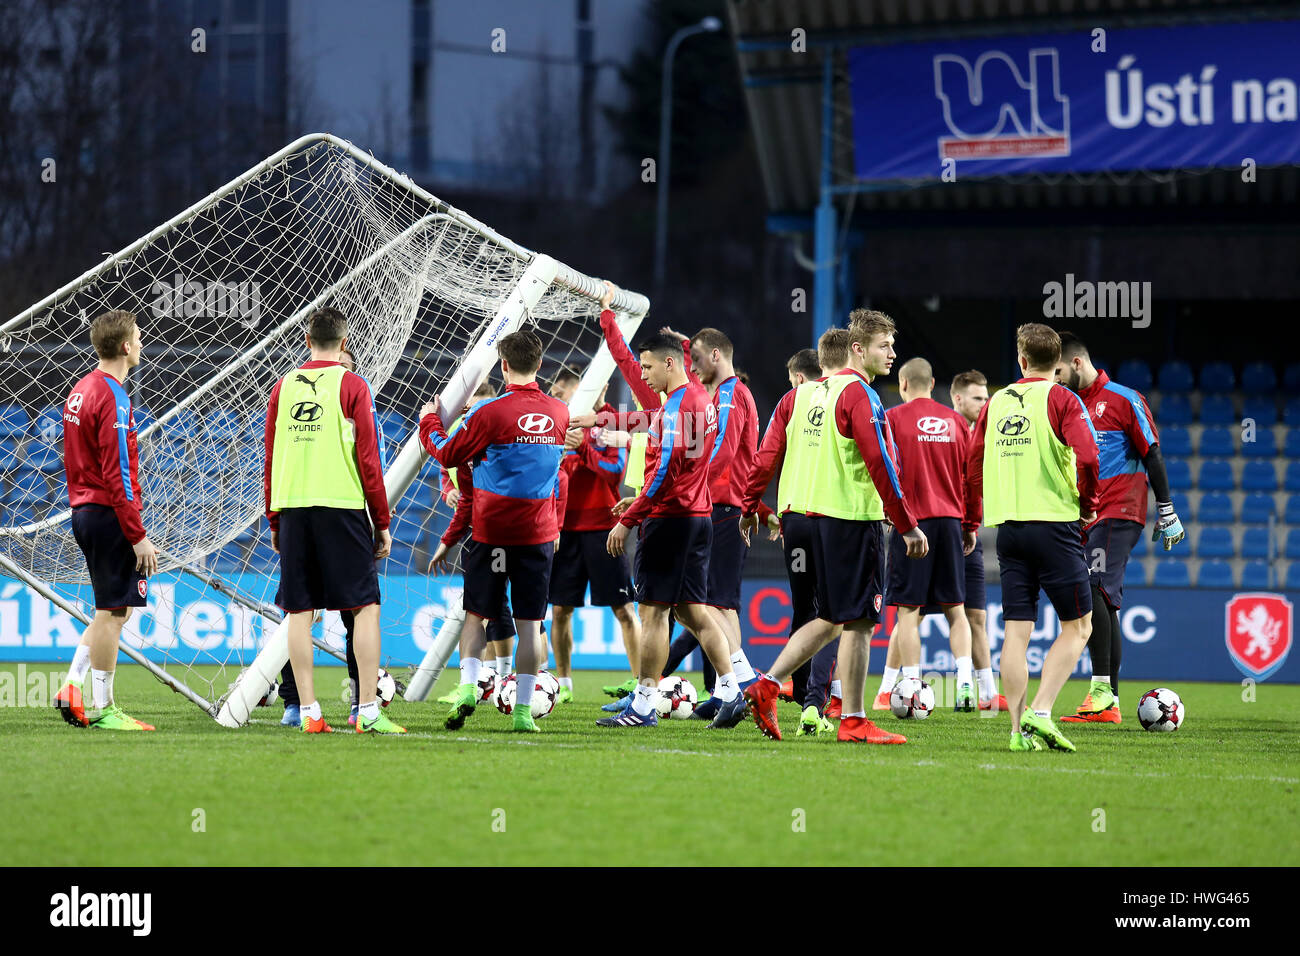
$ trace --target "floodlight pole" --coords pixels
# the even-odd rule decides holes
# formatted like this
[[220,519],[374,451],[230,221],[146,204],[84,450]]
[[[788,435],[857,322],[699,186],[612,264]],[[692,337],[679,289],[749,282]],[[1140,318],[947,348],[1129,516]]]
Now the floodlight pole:
[[706,17],[694,25],[681,28],[674,33],[667,44],[663,58],[661,96],[661,123],[656,181],[658,185],[653,283],[652,296],[657,300],[662,294],[665,275],[671,155],[672,79],[672,68],[677,49],[684,40],[691,36],[703,33],[716,32],[722,28],[722,22],[716,17]]
[[814,213],[814,254],[812,346],[815,348],[821,335],[834,325],[836,310],[836,290],[835,286],[837,214],[832,199],[833,161],[834,51],[828,48],[824,53],[820,187],[820,198]]

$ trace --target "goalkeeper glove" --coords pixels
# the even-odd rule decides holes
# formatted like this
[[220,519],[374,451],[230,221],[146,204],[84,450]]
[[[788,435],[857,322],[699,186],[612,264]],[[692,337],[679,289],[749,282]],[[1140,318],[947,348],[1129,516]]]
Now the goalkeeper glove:
[[1165,552],[1171,550],[1173,546],[1185,537],[1185,532],[1171,502],[1157,502],[1159,516],[1153,530],[1152,541],[1162,541]]

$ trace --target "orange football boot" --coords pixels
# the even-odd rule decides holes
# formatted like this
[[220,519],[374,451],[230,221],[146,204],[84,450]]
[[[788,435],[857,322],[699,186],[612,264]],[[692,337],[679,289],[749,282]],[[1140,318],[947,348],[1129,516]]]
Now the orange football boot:
[[873,711],[886,711],[890,710],[890,692],[886,691],[876,695],[872,707]]
[[85,715],[83,699],[80,686],[69,681],[64,684],[57,693],[53,704],[60,712],[65,721],[74,727],[86,727],[89,722]]
[[773,680],[762,675],[744,691],[745,700],[749,702],[751,711],[757,725],[764,735],[778,741],[782,739],[778,721],[776,706],[779,692],[779,685]]
[[312,718],[304,717],[302,721],[302,732],[312,734],[329,733],[333,733],[333,729],[327,724],[323,716],[320,718]]
[[831,696],[827,705],[823,710],[823,716],[828,719],[839,719],[842,714],[842,698],[835,696]]
[[1004,695],[999,694],[995,697],[988,700],[980,699],[979,704],[979,710],[984,711],[992,711],[999,712],[1008,710],[1008,704]]
[[1095,723],[1120,724],[1122,719],[1120,710],[1117,706],[1113,705],[1103,710],[1085,712],[1081,710],[1073,715],[1066,715],[1059,718],[1061,722],[1078,723],[1090,722]]
[[791,678],[782,684],[779,693],[779,699],[790,702],[794,702],[793,691],[793,683]]
[[840,723],[836,740],[843,742],[863,742],[875,744],[901,744],[906,743],[906,737],[882,730],[866,717],[843,717]]

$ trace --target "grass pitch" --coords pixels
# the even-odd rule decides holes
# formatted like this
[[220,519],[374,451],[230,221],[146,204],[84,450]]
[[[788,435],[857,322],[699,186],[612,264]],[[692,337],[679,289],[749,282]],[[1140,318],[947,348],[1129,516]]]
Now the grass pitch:
[[[616,865],[629,860],[671,866],[722,864],[849,865],[1293,865],[1299,862],[1300,687],[1263,684],[1248,703],[1240,686],[1183,683],[1175,687],[1187,705],[1187,725],[1173,735],[1143,732],[1133,713],[1140,687],[1126,682],[1122,726],[1061,725],[1080,748],[1077,753],[1008,753],[1009,718],[938,712],[921,723],[876,714],[882,726],[908,734],[907,746],[882,747],[794,737],[799,708],[782,703],[783,743],[769,742],[750,721],[731,731],[708,731],[700,721],[664,721],[657,729],[611,730],[595,727],[603,684],[623,679],[623,674],[579,672],[575,700],[541,721],[542,734],[518,738],[494,709],[481,707],[459,733],[442,730],[442,706],[395,701],[388,714],[413,731],[407,739],[360,737],[350,732],[311,738],[279,726],[280,706],[261,710],[249,728],[227,731],[134,665],[118,667],[117,696],[130,712],[159,726],[155,734],[126,734],[70,729],[49,706],[0,709],[0,754],[5,798],[0,823],[0,864],[73,865]],[[1072,710],[1087,688],[1075,681],[1061,694],[1056,713]],[[345,703],[323,704],[335,731],[347,731]],[[318,670],[318,686],[336,688],[335,669]],[[430,697],[445,693],[455,676],[449,671]],[[59,665],[28,665],[27,672],[60,670]]]

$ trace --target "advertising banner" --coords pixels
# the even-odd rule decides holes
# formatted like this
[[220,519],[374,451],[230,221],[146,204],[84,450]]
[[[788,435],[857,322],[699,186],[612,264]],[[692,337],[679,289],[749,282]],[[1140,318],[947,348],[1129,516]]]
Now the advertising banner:
[[1003,174],[1182,169],[1282,164],[1300,162],[1300,124],[1297,120],[1297,87],[1300,83],[1300,20],[997,37],[857,48],[849,51],[856,177],[868,180],[931,178],[942,179]]
[[[1300,682],[1300,655],[1291,655],[1294,625],[1293,595],[1205,589],[1126,588],[1120,620],[1124,635],[1123,672],[1126,679]],[[150,606],[132,617],[123,638],[157,661],[164,646],[171,660],[201,664],[250,661],[269,633],[260,616],[201,586],[192,577],[169,574],[152,580]],[[459,578],[385,576],[383,598],[383,661],[397,667],[420,661],[460,588]],[[69,661],[81,635],[81,624],[16,581],[0,578],[0,661]],[[760,578],[744,581],[740,617],[747,653],[757,668],[769,667],[786,642],[791,621],[789,592],[785,580]],[[575,610],[573,665],[579,669],[626,670],[627,664],[619,626],[609,609],[588,607]],[[922,672],[953,672],[944,617],[931,614],[922,621]],[[1029,672],[1036,675],[1058,628],[1055,613],[1043,598],[1029,650]],[[1003,634],[999,587],[988,586],[988,632],[996,670]],[[871,673],[881,673],[892,612],[873,638]],[[336,614],[327,614],[317,632],[329,642],[342,648],[343,629]],[[267,584],[265,576],[232,582],[258,594]],[[686,662],[687,669],[699,669],[699,651]],[[317,655],[321,664],[336,663],[332,657]]]

